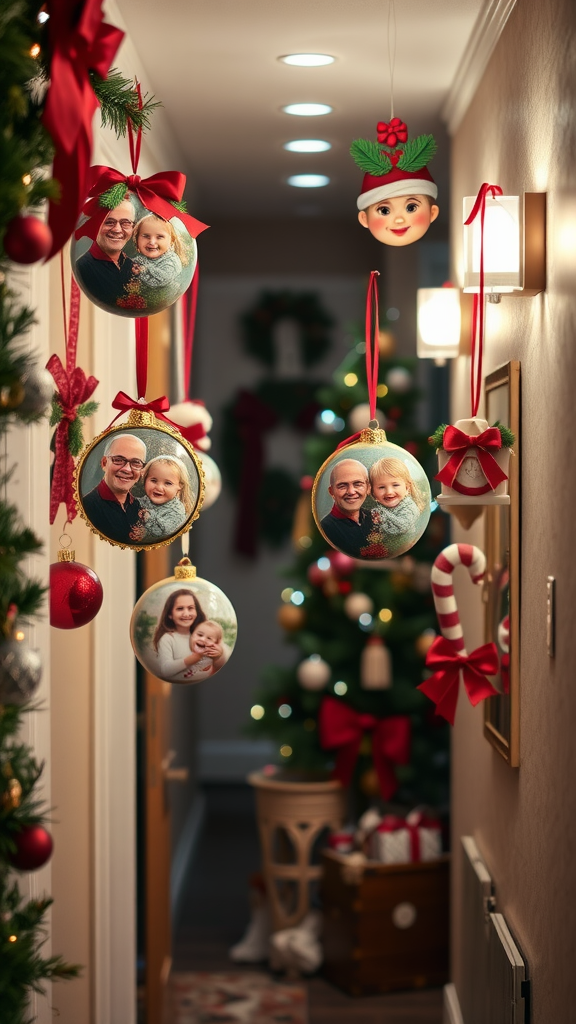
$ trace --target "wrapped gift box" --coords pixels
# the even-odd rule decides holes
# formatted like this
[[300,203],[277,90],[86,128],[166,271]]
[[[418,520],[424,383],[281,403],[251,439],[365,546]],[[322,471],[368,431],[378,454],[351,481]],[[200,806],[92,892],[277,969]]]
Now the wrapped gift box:
[[428,817],[416,810],[403,819],[387,814],[368,838],[367,852],[370,859],[389,864],[432,860],[440,856],[442,851],[441,827],[439,821]]

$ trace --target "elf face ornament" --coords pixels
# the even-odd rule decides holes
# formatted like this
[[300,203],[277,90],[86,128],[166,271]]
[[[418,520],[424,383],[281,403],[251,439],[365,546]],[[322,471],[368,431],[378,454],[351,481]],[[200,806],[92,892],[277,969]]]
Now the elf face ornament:
[[426,165],[436,152],[436,144],[431,134],[408,140],[407,126],[398,118],[393,118],[389,123],[379,122],[377,128],[377,142],[357,140],[351,144],[351,153],[356,163],[365,173],[361,193],[357,201],[359,222],[384,244],[399,247],[408,245],[422,237],[439,214],[439,208],[435,202],[438,190]]

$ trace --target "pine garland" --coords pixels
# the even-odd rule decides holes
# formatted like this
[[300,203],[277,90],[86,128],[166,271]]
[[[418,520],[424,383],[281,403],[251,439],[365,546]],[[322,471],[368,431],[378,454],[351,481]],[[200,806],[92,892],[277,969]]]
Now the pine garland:
[[102,79],[94,72],[89,73],[92,87],[101,105],[102,126],[110,126],[115,132],[118,138],[126,136],[129,120],[135,130],[141,129],[143,133],[149,131],[151,123],[151,115],[153,111],[162,105],[160,101],[156,101],[152,95],[144,94],[140,109],[138,95],[134,80],[126,79],[116,68],[111,68],[106,79]]
[[[500,432],[502,445],[503,448],[510,447],[515,443],[515,436],[510,428],[500,423],[500,421],[496,421],[492,426],[497,428]],[[448,425],[446,424],[441,424],[428,439],[430,445],[440,451],[443,447],[443,441],[444,433]]]

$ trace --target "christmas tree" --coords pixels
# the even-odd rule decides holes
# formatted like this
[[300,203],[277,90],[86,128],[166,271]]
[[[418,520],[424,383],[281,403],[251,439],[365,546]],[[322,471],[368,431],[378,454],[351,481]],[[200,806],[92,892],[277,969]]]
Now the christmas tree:
[[[294,522],[293,540],[297,552],[294,564],[287,571],[278,618],[297,654],[293,668],[268,666],[255,697],[249,732],[275,740],[282,765],[289,770],[320,772],[333,768],[336,751],[321,748],[318,725],[320,710],[327,698],[375,720],[409,720],[410,743],[408,763],[394,765],[397,786],[393,802],[408,808],[420,804],[444,807],[448,804],[449,736],[447,725],[435,715],[431,704],[416,688],[425,676],[424,656],[435,635],[436,622],[430,584],[431,563],[447,541],[447,516],[433,510],[426,532],[408,554],[379,564],[361,563],[332,549],[312,523],[309,489],[316,472],[343,439],[369,424],[364,343],[357,333],[346,358],[333,374],[333,382],[319,391],[320,412],[316,432],[305,441],[303,491]],[[414,383],[415,360],[395,358],[391,333],[381,330],[379,383],[377,391],[377,413],[390,441],[410,451],[432,477],[435,471],[427,436],[415,428],[415,413],[420,394]],[[372,738],[366,730],[353,776],[354,808],[357,813],[381,792],[372,757]]]

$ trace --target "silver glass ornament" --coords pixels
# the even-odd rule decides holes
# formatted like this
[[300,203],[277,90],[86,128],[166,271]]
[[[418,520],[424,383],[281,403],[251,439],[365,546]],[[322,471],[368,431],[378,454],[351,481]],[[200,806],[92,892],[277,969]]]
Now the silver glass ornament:
[[0,704],[12,704],[21,705],[30,700],[39,685],[42,673],[42,662],[38,651],[31,648],[20,640],[8,639],[0,643]]

